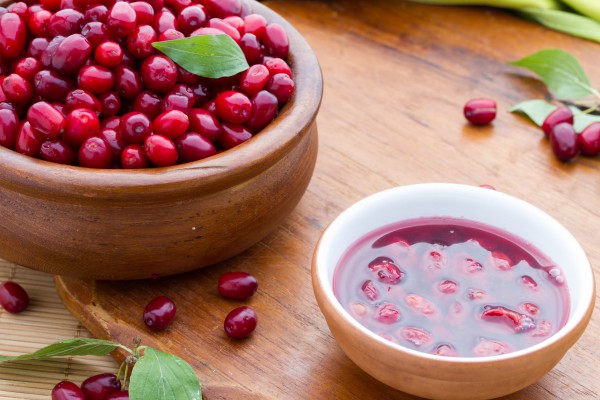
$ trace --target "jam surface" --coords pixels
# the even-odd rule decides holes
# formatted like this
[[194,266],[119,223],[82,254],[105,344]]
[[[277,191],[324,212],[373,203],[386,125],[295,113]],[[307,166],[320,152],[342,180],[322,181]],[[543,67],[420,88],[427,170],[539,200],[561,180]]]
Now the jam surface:
[[569,308],[568,289],[560,268],[534,247],[522,239],[500,229],[464,219],[432,217],[408,220],[384,227],[361,238],[344,253],[334,272],[334,293],[345,309],[365,327],[386,339],[412,349],[437,355],[471,357],[500,355],[532,346],[551,336],[567,322]]

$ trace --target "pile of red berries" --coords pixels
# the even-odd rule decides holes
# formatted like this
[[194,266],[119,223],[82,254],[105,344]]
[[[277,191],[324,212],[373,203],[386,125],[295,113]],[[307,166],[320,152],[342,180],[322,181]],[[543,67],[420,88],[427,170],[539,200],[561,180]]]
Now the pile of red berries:
[[[53,162],[95,168],[141,168],[153,166],[166,166],[198,160],[231,148],[249,139],[272,121],[294,92],[291,69],[284,59],[289,55],[289,41],[286,33],[278,23],[268,23],[262,15],[252,14],[245,0],[158,0],[138,1],[96,0],[28,0],[0,8],[0,145],[30,156]],[[226,33],[238,44],[250,66],[248,70],[231,77],[211,79],[201,77],[187,71],[154,49],[152,42]]]
[[129,395],[127,390],[122,390],[121,383],[114,374],[104,373],[87,378],[80,387],[70,381],[62,381],[54,386],[51,396],[52,400],[129,400]]

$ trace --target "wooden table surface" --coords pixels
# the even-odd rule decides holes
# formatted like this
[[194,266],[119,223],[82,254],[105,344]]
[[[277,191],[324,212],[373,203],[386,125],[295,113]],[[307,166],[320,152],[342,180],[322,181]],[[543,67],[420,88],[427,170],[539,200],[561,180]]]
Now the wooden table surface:
[[[600,45],[563,35],[519,19],[503,11],[484,8],[447,8],[414,4],[396,0],[349,0],[311,1],[283,0],[264,2],[293,23],[316,51],[324,73],[325,92],[318,120],[320,147],[315,174],[301,203],[278,230],[245,253],[225,263],[185,275],[148,282],[89,282],[57,279],[59,291],[69,308],[95,336],[119,340],[126,344],[139,334],[145,344],[176,353],[194,365],[208,399],[264,398],[269,399],[410,399],[414,397],[392,390],[366,375],[344,355],[334,341],[315,302],[310,279],[310,264],[313,248],[325,226],[347,207],[367,195],[398,185],[426,182],[487,183],[507,193],[526,200],[554,216],[580,240],[597,272],[600,267],[600,248],[597,234],[600,221],[600,160],[581,157],[568,165],[556,161],[540,131],[525,119],[507,112],[514,103],[544,96],[544,86],[524,72],[506,63],[545,48],[561,48],[571,52],[581,61],[593,82],[600,86]],[[555,369],[534,385],[506,398],[510,399],[600,399],[600,316],[596,312],[585,334]],[[215,285],[220,273],[241,269],[255,274],[260,282],[259,293],[248,302],[227,301],[217,295]],[[149,334],[139,317],[146,302],[159,293],[173,297],[179,308],[177,320],[165,333]],[[259,327],[250,339],[238,342],[226,339],[221,327],[226,312],[242,304],[249,304],[259,313]],[[492,97],[499,103],[499,114],[492,126],[477,128],[466,124],[462,114],[463,103],[472,97]]]

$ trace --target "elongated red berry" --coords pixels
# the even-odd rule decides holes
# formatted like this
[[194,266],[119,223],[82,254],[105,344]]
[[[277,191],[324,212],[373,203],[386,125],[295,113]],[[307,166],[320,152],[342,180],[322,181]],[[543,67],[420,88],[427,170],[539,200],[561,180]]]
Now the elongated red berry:
[[491,123],[495,119],[497,111],[497,105],[494,100],[485,98],[477,98],[468,101],[464,107],[464,116],[471,124],[478,125],[485,125]]

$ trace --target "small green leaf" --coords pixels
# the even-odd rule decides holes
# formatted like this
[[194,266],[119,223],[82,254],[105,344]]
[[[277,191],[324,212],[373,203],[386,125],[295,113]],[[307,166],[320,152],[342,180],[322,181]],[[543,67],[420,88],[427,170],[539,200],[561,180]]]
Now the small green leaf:
[[159,400],[166,399],[189,400],[201,400],[202,396],[199,381],[192,367],[179,357],[150,348],[146,348],[143,354],[135,365],[130,379],[129,392],[131,400]]
[[517,112],[522,113],[528,116],[536,125],[541,126],[548,115],[553,111],[558,108],[557,106],[544,100],[528,100],[515,105],[509,109],[509,112]]
[[546,49],[533,54],[520,60],[509,63],[521,67],[527,68],[537,74],[558,99],[575,99],[598,93],[592,87],[586,74],[576,58],[567,52],[559,49]]
[[584,113],[579,109],[575,107],[570,107],[573,113],[574,117],[574,121],[573,125],[576,132],[579,133],[583,131],[586,127],[595,122],[600,122],[600,115],[596,115]]
[[108,354],[117,348],[122,348],[130,352],[130,350],[119,344],[111,341],[87,338],[74,338],[57,342],[31,353],[12,357],[4,356],[0,356],[0,361],[10,361],[25,360],[44,359],[53,357],[70,356],[95,355],[100,356]]
[[159,50],[170,58],[176,63],[188,71],[197,75],[209,78],[218,78],[232,76],[249,68],[249,66],[243,53],[240,48],[230,36],[223,34],[211,35],[193,36],[186,38],[152,43],[152,46]]
[[554,30],[593,41],[600,42],[600,23],[589,17],[566,11],[536,8],[525,8],[518,11],[519,14],[526,18],[541,24]]

